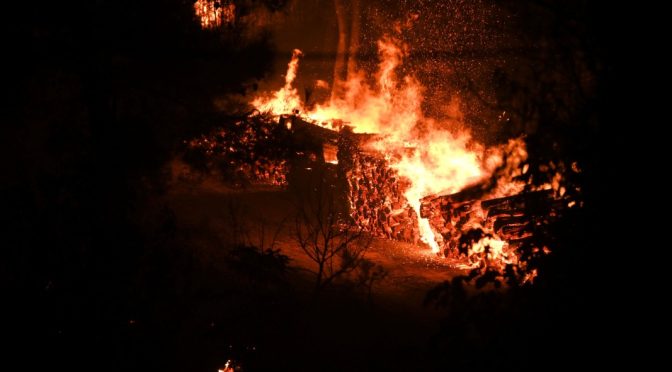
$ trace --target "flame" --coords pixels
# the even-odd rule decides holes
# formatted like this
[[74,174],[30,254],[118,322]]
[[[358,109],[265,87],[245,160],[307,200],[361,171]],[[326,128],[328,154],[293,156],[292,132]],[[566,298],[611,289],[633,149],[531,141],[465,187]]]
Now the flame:
[[[433,129],[427,137],[423,138],[411,153],[402,155],[399,159],[391,162],[390,166],[397,171],[399,175],[412,181],[404,195],[415,212],[420,216],[420,201],[424,196],[440,193],[454,193],[482,178],[484,173],[480,166],[478,154],[467,149],[467,145],[470,139],[466,134],[455,136],[447,131]],[[430,225],[428,219],[419,217],[419,227],[422,241],[429,245],[433,252],[439,252],[440,248],[436,241],[437,237]],[[386,141],[381,141],[380,146],[390,146]]]
[[270,96],[260,96],[253,100],[252,105],[262,112],[270,112],[276,114],[281,114],[292,113],[296,110],[302,111],[303,104],[300,98],[297,90],[293,85],[296,78],[299,64],[299,59],[303,53],[298,49],[294,49],[285,77],[285,85],[279,90],[274,93]]
[[[374,82],[370,84],[364,71],[352,71],[345,81],[336,83],[342,86],[331,87],[340,94],[333,95],[329,101],[307,110],[293,85],[297,73],[300,51],[295,50],[288,67],[284,86],[272,95],[254,98],[252,104],[261,111],[279,115],[299,110],[303,118],[325,127],[334,127],[333,123],[338,120],[346,121],[356,133],[376,133],[378,138],[369,144],[372,148],[385,155],[390,167],[411,183],[404,193],[409,206],[415,210],[422,241],[429,245],[433,252],[440,252],[442,236],[434,231],[428,219],[420,217],[421,198],[429,195],[454,193],[496,175],[497,180],[490,196],[495,197],[510,195],[521,191],[525,184],[515,181],[515,177],[522,174],[522,165],[528,156],[522,139],[514,139],[503,145],[489,149],[473,140],[461,121],[460,101],[456,96],[448,106],[456,120],[441,123],[425,116],[421,108],[425,89],[412,74],[399,77],[397,71],[407,53],[407,46],[395,37],[386,36],[377,43],[380,60]],[[481,254],[488,247],[488,256],[494,260],[503,258],[509,263],[505,242],[494,236],[478,242],[472,248],[472,254]]]
[[221,1],[221,2],[210,0],[197,0],[194,4],[195,15],[199,18],[202,29],[212,29],[220,27],[224,24],[232,24],[235,20],[235,4],[230,1]]
[[320,105],[306,113],[306,117],[320,125],[327,126],[335,120],[344,120],[350,123],[355,133],[377,133],[396,136],[397,138],[410,139],[412,130],[421,117],[421,108],[423,87],[412,77],[406,76],[401,83],[396,75],[396,71],[406,53],[397,40],[387,37],[378,42],[379,55],[380,61],[374,87],[369,84],[363,71],[352,72],[344,82],[339,83],[343,86],[336,87],[336,91],[343,91],[342,95],[333,97],[328,103]]
[[485,255],[489,261],[501,261],[505,263],[512,263],[505,250],[508,244],[504,241],[497,238],[489,237],[485,237],[472,245],[470,249],[470,255],[477,254],[481,254]]

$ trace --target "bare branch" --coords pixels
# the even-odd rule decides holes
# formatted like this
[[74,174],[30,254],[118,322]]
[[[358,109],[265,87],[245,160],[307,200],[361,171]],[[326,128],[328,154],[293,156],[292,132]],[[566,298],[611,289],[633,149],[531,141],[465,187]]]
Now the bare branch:
[[340,216],[336,196],[333,189],[326,184],[325,178],[321,178],[310,193],[300,192],[297,198],[297,215],[295,221],[296,237],[300,247],[317,266],[315,289],[319,290],[351,272],[359,265],[365,252],[369,247],[371,239],[365,239],[362,229],[355,225],[354,221]]

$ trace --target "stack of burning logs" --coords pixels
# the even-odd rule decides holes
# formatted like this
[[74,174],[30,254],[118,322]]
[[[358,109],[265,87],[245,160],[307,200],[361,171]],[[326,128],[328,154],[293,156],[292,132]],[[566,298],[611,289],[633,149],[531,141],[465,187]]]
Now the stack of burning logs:
[[271,126],[257,118],[253,117],[240,120],[224,128],[219,128],[206,135],[198,137],[186,143],[185,160],[197,168],[204,169],[215,169],[221,174],[224,181],[234,186],[243,187],[253,185],[286,186],[288,169],[287,154],[283,133],[278,133],[278,129],[284,129],[277,126]]
[[236,174],[235,180],[244,180],[248,183],[254,185],[287,186],[287,162],[284,160],[278,160],[262,157],[255,159],[252,163],[246,162],[230,162],[231,168],[235,170]]
[[443,241],[444,255],[449,256],[463,254],[467,254],[468,247],[461,241],[469,231],[477,229],[486,234],[490,234],[506,241],[510,248],[514,249],[532,238],[535,227],[540,225],[544,219],[554,215],[554,210],[560,207],[559,203],[553,199],[553,190],[544,190],[522,193],[511,196],[484,200],[472,196],[473,189],[455,194],[439,196],[430,196],[423,199],[421,206],[421,217],[428,218],[432,228]]
[[403,192],[406,186],[399,178],[394,170],[388,167],[386,161],[382,158],[362,153],[357,153],[353,155],[352,167],[345,172],[348,183],[348,198],[351,209],[351,217],[359,227],[375,236],[413,243],[417,243],[419,239],[419,231],[417,225],[417,217],[412,208],[408,207]]

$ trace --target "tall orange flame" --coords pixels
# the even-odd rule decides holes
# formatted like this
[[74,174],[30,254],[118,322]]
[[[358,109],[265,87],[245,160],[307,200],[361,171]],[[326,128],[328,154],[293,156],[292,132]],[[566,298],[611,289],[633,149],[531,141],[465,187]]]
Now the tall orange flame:
[[262,112],[270,112],[276,114],[280,114],[293,113],[294,110],[302,110],[303,104],[297,90],[293,85],[296,78],[299,64],[299,59],[303,53],[298,49],[294,49],[292,57],[289,63],[285,78],[285,85],[279,90],[269,96],[260,96],[253,100],[252,105]]

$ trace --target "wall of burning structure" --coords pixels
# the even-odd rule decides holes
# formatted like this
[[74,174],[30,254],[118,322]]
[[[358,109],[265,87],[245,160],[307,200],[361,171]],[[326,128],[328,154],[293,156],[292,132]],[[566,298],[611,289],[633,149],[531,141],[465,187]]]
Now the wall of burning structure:
[[308,176],[295,176],[308,168],[313,172],[317,167],[327,172],[322,176],[331,181],[333,192],[338,193],[337,198],[345,204],[338,208],[347,210],[352,223],[373,236],[417,244],[420,239],[417,214],[409,205],[404,194],[410,183],[402,178],[392,169],[382,153],[370,149],[366,146],[376,135],[354,133],[345,122],[336,123],[334,130],[310,123],[296,116],[282,116],[278,119],[281,126],[290,128],[293,146],[303,150],[294,152],[288,162],[291,166],[289,172],[295,175],[289,178],[294,182],[311,182]]
[[364,150],[361,145],[361,141],[369,140],[368,136],[356,135],[344,130],[339,145],[339,167],[347,182],[347,198],[350,210],[350,216],[360,229],[378,237],[392,239],[417,244],[420,238],[417,222],[417,216],[412,208],[408,206],[404,193],[409,183],[401,179],[395,170],[391,169],[387,161],[382,154]]
[[355,158],[353,168],[347,174],[349,189],[348,197],[352,210],[351,214],[361,228],[377,236],[391,238],[399,236],[399,231],[393,231],[392,226],[396,227],[400,224],[394,220],[394,216],[406,215],[404,208],[403,196],[399,190],[400,186],[396,181],[394,171],[387,168],[384,160],[373,156],[361,154]]
[[353,222],[364,231],[378,237],[392,239],[417,244],[420,238],[417,226],[417,214],[408,205],[403,193],[409,184],[398,176],[395,170],[391,169],[382,154],[369,150],[363,150],[363,144],[372,136],[352,133],[346,129],[338,132],[309,123],[293,115],[285,115],[276,119],[255,115],[237,121],[187,142],[184,157],[193,167],[213,170],[220,175],[222,181],[233,187],[268,186],[284,188],[291,182],[311,182],[309,172],[317,173],[318,168],[326,172],[329,179],[338,184],[334,192],[343,193],[344,208],[349,209],[349,215]]

